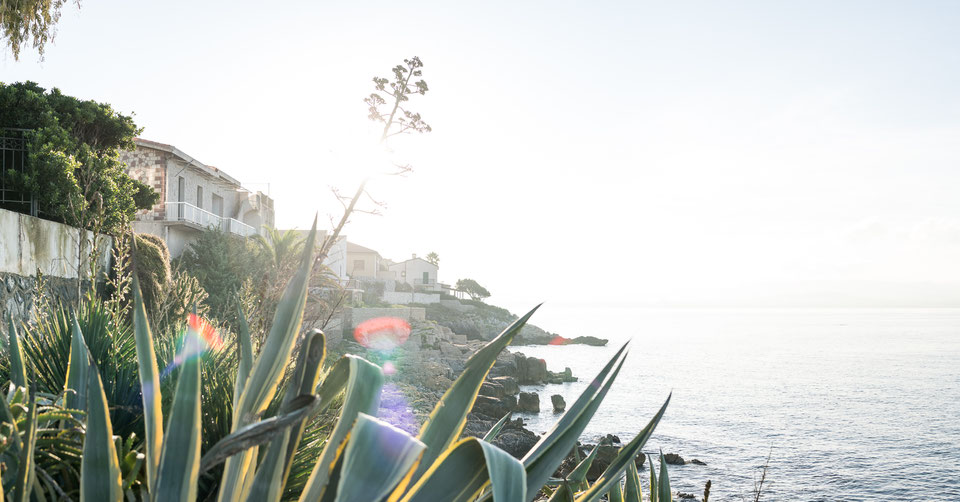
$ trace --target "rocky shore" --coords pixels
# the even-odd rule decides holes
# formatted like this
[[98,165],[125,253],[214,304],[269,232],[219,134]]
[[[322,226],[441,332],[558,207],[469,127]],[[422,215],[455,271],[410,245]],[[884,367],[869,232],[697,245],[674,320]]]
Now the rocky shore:
[[[371,351],[345,338],[341,350],[361,354],[382,365],[389,363],[394,370],[390,372],[382,401],[381,416],[395,425],[415,434],[426,417],[463,369],[467,358],[486,343],[486,339],[473,339],[433,320],[411,322],[411,336],[396,349],[389,352]],[[521,386],[578,381],[569,368],[559,371],[550,371],[545,360],[526,356],[515,347],[500,355],[481,387],[479,395],[468,417],[463,436],[483,437],[507,413],[536,413],[545,405],[558,412],[566,406],[559,394],[542,403],[540,394],[522,391]],[[508,421],[492,442],[515,457],[521,458],[539,441],[540,436],[526,428],[523,418],[517,417]],[[616,436],[609,435],[601,441],[599,454],[588,474],[588,479],[593,480],[608,466],[622,445]],[[572,452],[555,474],[562,476],[574,468],[577,461]],[[596,445],[577,443],[580,459],[590,452]],[[637,459],[638,467],[643,464],[643,457]]]

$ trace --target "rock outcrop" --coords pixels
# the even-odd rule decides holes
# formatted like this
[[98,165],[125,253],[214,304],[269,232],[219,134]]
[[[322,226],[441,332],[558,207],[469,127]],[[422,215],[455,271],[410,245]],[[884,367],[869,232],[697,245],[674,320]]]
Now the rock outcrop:
[[553,412],[561,412],[565,410],[566,405],[565,401],[562,396],[558,394],[551,395],[551,401],[553,408]]
[[532,413],[539,413],[540,409],[539,400],[539,395],[531,392],[520,392],[518,399],[517,406],[518,411]]

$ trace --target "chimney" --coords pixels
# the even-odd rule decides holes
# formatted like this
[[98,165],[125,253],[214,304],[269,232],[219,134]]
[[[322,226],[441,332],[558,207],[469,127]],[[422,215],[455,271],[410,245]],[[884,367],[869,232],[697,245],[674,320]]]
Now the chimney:
[[412,255],[412,259],[416,259],[417,257],[416,253],[413,253]]

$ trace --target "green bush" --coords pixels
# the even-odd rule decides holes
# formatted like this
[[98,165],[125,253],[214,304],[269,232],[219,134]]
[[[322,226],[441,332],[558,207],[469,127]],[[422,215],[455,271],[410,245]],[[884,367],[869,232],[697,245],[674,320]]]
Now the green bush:
[[[220,501],[277,501],[287,496],[304,500],[357,501],[398,500],[404,502],[455,500],[531,501],[544,492],[553,500],[596,501],[609,492],[620,492],[621,481],[665,412],[669,398],[644,429],[622,449],[593,485],[578,477],[551,481],[551,476],[574,446],[623,366],[628,347],[621,348],[556,424],[522,459],[516,459],[489,442],[504,424],[506,416],[483,439],[459,438],[482,383],[499,355],[537,309],[525,314],[467,360],[463,371],[439,401],[415,438],[375,418],[384,378],[381,368],[362,358],[347,354],[325,369],[325,336],[316,329],[302,339],[300,332],[313,260],[315,229],[310,233],[297,271],[285,289],[264,342],[255,357],[252,336],[241,315],[237,335],[225,340],[226,350],[214,343],[205,357],[180,357],[212,336],[202,324],[192,320],[183,341],[153,335],[136,279],[134,283],[133,334],[116,343],[96,328],[85,330],[74,320],[69,340],[61,329],[56,347],[24,350],[12,321],[8,333],[8,372],[20,394],[41,384],[33,378],[44,350],[56,351],[58,364],[67,370],[46,377],[42,384],[83,412],[84,431],[77,489],[66,492],[67,481],[44,470],[38,478],[37,446],[41,444],[34,424],[40,421],[35,397],[19,408],[28,417],[14,428],[15,419],[0,415],[3,445],[17,445],[17,459],[3,476],[3,490],[21,501],[45,497],[119,501],[125,498],[159,501],[188,501],[212,498],[214,488]],[[131,380],[138,381],[143,443],[114,440],[119,429],[110,381]],[[113,369],[102,354],[130,360],[135,352],[136,371]],[[339,413],[321,428],[312,428],[316,418],[339,404]],[[666,470],[661,468],[659,501],[670,501]],[[219,487],[213,487],[209,473],[219,473]],[[307,447],[311,456],[297,456]]]

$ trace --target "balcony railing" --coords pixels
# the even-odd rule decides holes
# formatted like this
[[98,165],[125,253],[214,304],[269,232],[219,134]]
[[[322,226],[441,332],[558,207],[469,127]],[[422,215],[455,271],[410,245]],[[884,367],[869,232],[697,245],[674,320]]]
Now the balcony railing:
[[255,228],[249,225],[232,218],[225,218],[185,202],[167,202],[165,205],[166,221],[180,221],[193,224],[200,227],[207,228],[215,228],[246,237],[257,233]]

